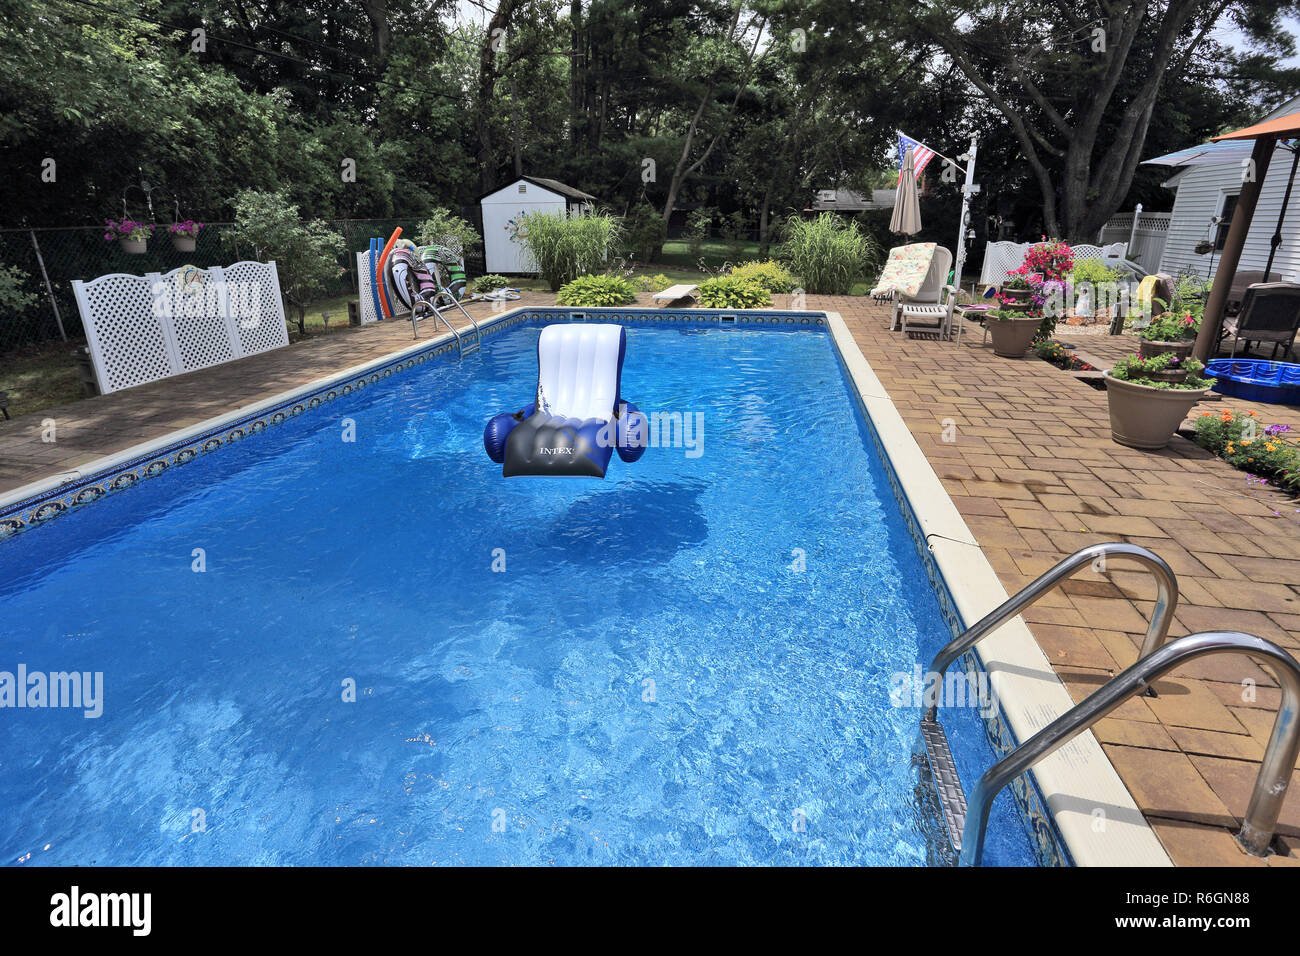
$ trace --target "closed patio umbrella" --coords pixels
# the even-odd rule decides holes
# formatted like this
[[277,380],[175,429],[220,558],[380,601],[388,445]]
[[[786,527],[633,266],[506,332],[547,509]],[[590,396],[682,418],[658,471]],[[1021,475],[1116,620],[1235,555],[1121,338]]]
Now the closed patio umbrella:
[[906,235],[918,233],[921,229],[919,198],[914,167],[913,149],[909,148],[905,153],[894,206],[889,228],[891,232]]

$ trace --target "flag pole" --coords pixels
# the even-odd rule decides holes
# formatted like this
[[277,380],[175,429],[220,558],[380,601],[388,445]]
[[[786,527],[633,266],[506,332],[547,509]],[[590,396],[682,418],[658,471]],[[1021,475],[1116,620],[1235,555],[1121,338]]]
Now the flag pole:
[[[967,163],[965,172],[966,180],[961,188],[963,195],[953,277],[953,287],[960,289],[961,276],[966,257],[967,236],[971,197],[980,191],[980,187],[974,183],[974,176],[977,153],[977,137],[972,134],[968,151],[966,155]],[[960,343],[962,323],[958,324],[958,343]]]

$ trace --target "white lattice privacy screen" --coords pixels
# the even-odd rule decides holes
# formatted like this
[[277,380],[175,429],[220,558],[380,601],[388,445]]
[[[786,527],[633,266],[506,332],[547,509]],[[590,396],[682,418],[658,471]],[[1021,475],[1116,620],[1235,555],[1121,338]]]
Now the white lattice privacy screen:
[[[1018,243],[1003,241],[987,243],[981,273],[981,284],[999,284],[1005,280],[1008,273],[1023,264],[1025,254],[1034,243]],[[1071,246],[1075,260],[1093,259],[1098,260],[1121,258],[1125,257],[1127,246],[1123,241],[1103,246],[1080,244]]]
[[242,261],[230,266],[201,270],[185,266],[164,274],[152,273],[141,276],[114,273],[86,282],[74,280],[72,284],[101,393],[108,393],[288,345],[287,331],[275,262]]
[[361,325],[378,321],[380,317],[376,312],[374,304],[374,283],[371,269],[369,252],[357,252],[358,293]]

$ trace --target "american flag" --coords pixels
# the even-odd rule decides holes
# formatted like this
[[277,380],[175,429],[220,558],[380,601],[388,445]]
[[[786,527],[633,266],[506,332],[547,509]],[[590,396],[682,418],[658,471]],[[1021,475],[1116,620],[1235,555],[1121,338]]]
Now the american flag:
[[909,148],[913,149],[914,167],[915,176],[919,178],[926,165],[937,154],[932,149],[898,131],[899,182],[901,183],[902,169],[906,153]]

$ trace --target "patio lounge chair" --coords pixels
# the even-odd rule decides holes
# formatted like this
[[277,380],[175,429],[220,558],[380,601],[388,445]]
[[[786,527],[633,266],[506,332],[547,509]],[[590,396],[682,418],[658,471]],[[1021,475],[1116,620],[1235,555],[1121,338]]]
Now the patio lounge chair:
[[1245,289],[1241,311],[1237,316],[1226,318],[1223,323],[1221,340],[1231,336],[1233,340],[1231,355],[1235,357],[1239,343],[1264,342],[1273,344],[1272,357],[1276,357],[1280,346],[1285,361],[1292,348],[1300,325],[1300,284],[1281,282],[1252,284]]
[[915,296],[906,296],[895,294],[893,301],[893,310],[890,329],[895,331],[899,326],[901,311],[904,306],[922,306],[939,307],[944,305],[944,292],[953,260],[952,254],[947,248],[936,246],[926,275]]
[[940,290],[941,301],[937,304],[920,304],[913,302],[904,303],[900,310],[902,331],[905,336],[911,333],[921,331],[937,333],[940,338],[947,340],[952,338],[955,311],[957,303],[957,288],[946,283]]

